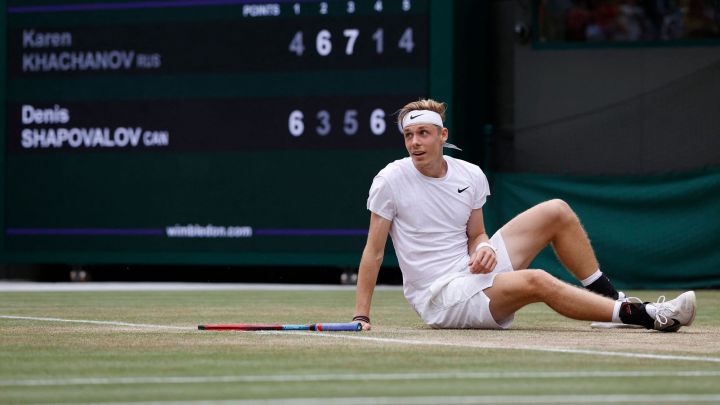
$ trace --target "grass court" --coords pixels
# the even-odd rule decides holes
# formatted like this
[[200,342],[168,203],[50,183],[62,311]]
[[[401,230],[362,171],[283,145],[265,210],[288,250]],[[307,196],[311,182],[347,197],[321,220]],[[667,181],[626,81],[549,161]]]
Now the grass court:
[[[52,403],[185,403],[286,404],[402,404],[541,403],[720,403],[720,291],[697,291],[698,312],[694,325],[671,334],[640,330],[594,330],[588,323],[561,318],[542,304],[531,305],[517,313],[513,327],[506,331],[459,330],[433,330],[424,325],[406,303],[399,288],[378,288],[373,299],[373,332],[213,332],[196,330],[198,324],[253,322],[302,323],[350,321],[354,305],[354,289],[337,287],[311,290],[281,290],[260,288],[198,291],[0,291],[0,404]],[[661,294],[673,299],[680,291],[632,291],[633,295],[653,301]]]

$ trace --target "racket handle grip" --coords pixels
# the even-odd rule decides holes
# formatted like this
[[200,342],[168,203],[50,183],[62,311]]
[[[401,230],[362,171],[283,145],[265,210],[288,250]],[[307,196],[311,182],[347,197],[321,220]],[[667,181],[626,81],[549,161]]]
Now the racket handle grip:
[[362,331],[362,324],[359,322],[352,322],[350,323],[320,323],[315,325],[315,330],[318,331]]

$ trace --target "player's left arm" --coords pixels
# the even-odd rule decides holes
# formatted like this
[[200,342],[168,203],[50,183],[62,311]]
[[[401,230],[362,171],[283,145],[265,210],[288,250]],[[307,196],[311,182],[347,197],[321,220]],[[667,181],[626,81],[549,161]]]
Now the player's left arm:
[[486,232],[484,225],[482,209],[473,209],[467,224],[468,250],[470,257],[468,264],[471,273],[482,274],[491,272],[497,264],[495,251],[491,247],[483,245],[489,243],[489,238]]

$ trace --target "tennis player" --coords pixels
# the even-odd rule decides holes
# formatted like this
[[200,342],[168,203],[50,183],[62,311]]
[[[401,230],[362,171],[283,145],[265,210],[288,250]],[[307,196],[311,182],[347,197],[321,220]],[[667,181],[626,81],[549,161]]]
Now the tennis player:
[[[689,291],[668,302],[662,297],[655,303],[644,303],[618,292],[601,270],[588,238],[577,216],[567,203],[557,199],[544,202],[521,213],[489,238],[484,225],[482,208],[490,193],[487,178],[478,166],[443,154],[443,146],[447,146],[448,129],[444,127],[445,104],[428,99],[409,103],[400,110],[398,118],[409,157],[392,162],[379,172],[371,185],[367,206],[371,213],[368,236],[359,267],[354,321],[361,321],[365,330],[370,330],[370,307],[388,236],[391,235],[403,278],[404,295],[411,306],[426,323],[434,328],[506,329],[510,326],[516,311],[530,303],[543,302],[560,314],[572,319],[633,325],[672,333],[693,322],[696,310],[695,293]],[[547,244],[553,247],[561,263],[581,282],[585,290],[568,284],[542,270],[526,268]]]

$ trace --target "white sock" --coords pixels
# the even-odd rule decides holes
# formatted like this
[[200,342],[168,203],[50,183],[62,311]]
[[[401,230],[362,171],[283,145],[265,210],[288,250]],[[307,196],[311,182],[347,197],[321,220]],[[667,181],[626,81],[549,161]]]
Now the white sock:
[[585,279],[581,280],[580,281],[583,287],[586,287],[594,282],[598,279],[603,275],[602,271],[598,268],[594,273]]
[[613,311],[612,318],[612,322],[615,323],[622,323],[619,314],[622,302],[618,300],[619,301],[615,301],[615,305]]

